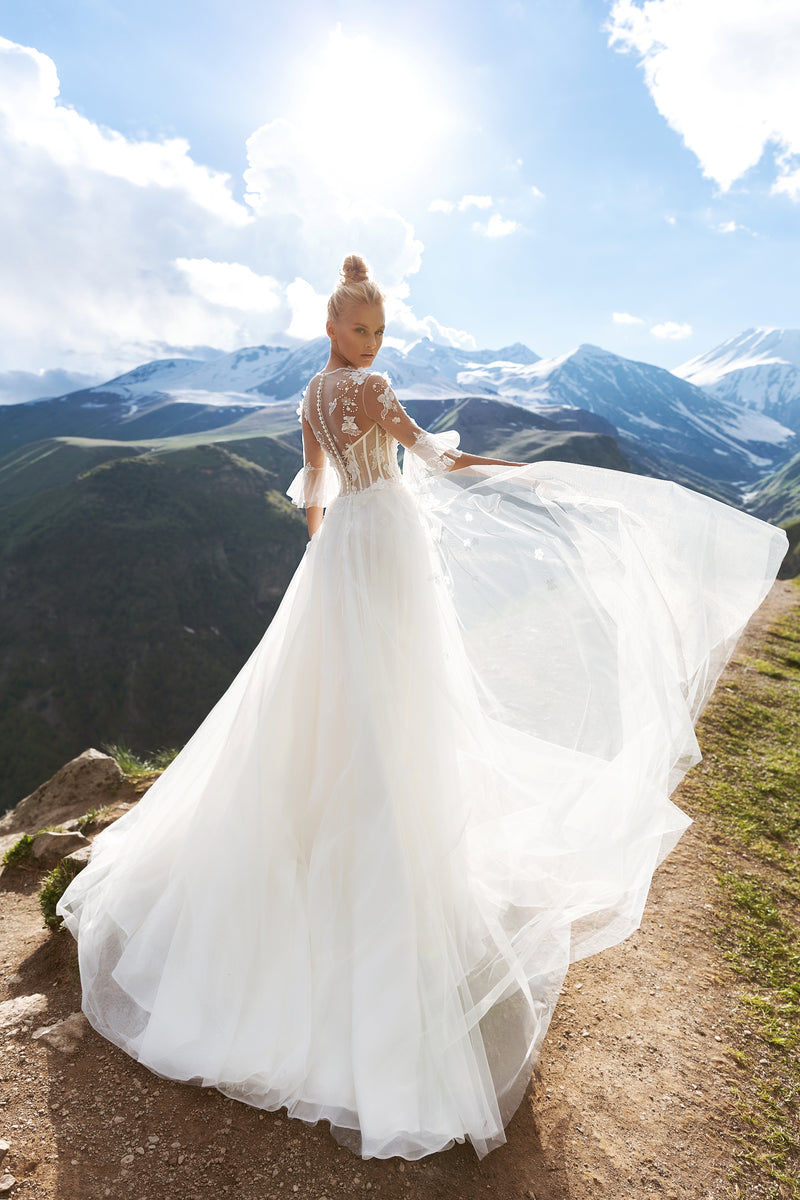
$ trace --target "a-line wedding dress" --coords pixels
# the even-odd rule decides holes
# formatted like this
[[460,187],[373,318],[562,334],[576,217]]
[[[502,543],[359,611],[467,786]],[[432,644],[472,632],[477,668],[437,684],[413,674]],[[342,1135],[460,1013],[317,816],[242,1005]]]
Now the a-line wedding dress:
[[194,736],[138,805],[95,839],[90,864],[70,883],[57,908],[78,941],[84,1011],[96,1030],[160,1076],[215,1087],[230,1097],[309,1121],[328,1120],[335,1138],[363,1156],[418,1158],[468,1138],[480,1158],[505,1141],[504,1127],[521,1101],[569,963],[621,941],[638,926],[654,870],[690,822],[668,796],[699,755],[693,725],[749,617],[767,593],[787,546],[782,530],[669,482],[564,462],[458,467],[458,432],[427,433],[410,419],[382,374],[347,367],[314,377],[297,412],[327,452],[323,469],[306,462],[287,492],[297,506],[321,501],[328,507],[261,642]]

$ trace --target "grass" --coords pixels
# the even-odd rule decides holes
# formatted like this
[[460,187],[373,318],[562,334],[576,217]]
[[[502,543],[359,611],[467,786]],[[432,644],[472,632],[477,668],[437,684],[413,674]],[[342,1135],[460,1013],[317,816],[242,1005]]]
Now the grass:
[[85,834],[86,830],[93,825],[104,820],[113,809],[113,805],[106,805],[99,808],[94,807],[78,819],[77,828],[80,833]]
[[50,824],[37,830],[35,834],[24,834],[3,854],[2,861],[4,865],[18,863],[27,859],[30,855],[35,837],[42,833],[49,832],[66,832],[63,825],[57,824]]
[[757,658],[739,657],[739,670],[721,685],[700,724],[699,735],[704,754],[704,766],[687,777],[681,798],[708,815],[721,838],[714,860],[721,902],[715,935],[728,963],[741,980],[738,1007],[739,1029],[746,1048],[732,1053],[749,1074],[736,1093],[737,1110],[749,1131],[736,1156],[739,1181],[746,1181],[746,1196],[800,1200],[800,1143],[797,1126],[800,1091],[800,875],[797,868],[800,839],[800,608],[798,604],[769,629]]
[[63,922],[56,912],[56,905],[71,881],[82,868],[66,858],[44,876],[38,898],[45,924],[50,929],[56,931],[63,927]]
[[126,745],[122,743],[103,744],[103,750],[116,760],[127,782],[135,782],[162,771],[172,762],[179,752],[179,748],[170,748],[162,749],[147,755],[139,755]]
[[27,834],[23,834],[18,841],[5,852],[2,859],[3,865],[9,865],[23,861],[30,855],[34,839],[33,835]]

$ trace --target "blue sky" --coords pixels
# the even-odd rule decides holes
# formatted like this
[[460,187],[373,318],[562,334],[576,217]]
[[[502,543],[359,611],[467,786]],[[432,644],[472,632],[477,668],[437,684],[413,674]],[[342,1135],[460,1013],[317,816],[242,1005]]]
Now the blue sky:
[[344,253],[361,251],[389,291],[390,333],[400,344],[422,336],[487,348],[521,341],[548,357],[588,341],[628,356],[672,367],[751,325],[796,326],[800,200],[800,98],[795,67],[800,55],[800,11],[795,0],[547,0],[530,3],[275,3],[129,0],[5,0],[0,23],[0,156],[7,182],[0,200],[0,235],[6,248],[0,268],[0,372],[51,370],[102,377],[173,349],[290,341],[323,332],[323,304]]

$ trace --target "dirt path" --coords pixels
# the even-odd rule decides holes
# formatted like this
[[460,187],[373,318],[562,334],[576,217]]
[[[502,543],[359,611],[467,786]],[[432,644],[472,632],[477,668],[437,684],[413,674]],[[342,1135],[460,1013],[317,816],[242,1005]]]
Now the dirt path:
[[[711,933],[717,899],[710,865],[715,835],[711,821],[700,816],[656,875],[641,929],[623,944],[572,967],[531,1086],[507,1130],[508,1142],[479,1163],[469,1143],[416,1162],[360,1160],[331,1140],[326,1122],[312,1128],[281,1113],[260,1113],[214,1092],[161,1081],[87,1028],[77,1051],[67,1054],[30,1037],[31,1031],[77,1012],[81,1003],[74,942],[68,934],[51,935],[43,927],[36,899],[38,877],[17,867],[0,880],[0,1000],[39,993],[46,997],[44,1013],[14,1027],[3,1044],[0,1134],[12,1145],[3,1165],[19,1180],[11,1195],[29,1200],[198,1200],[214,1195],[239,1200],[329,1200],[364,1196],[421,1200],[490,1197],[494,1200],[624,1200],[652,1195],[709,1200],[737,1194],[725,1185],[734,1147],[731,1093],[740,1070],[730,1052],[747,1038],[736,1011],[737,981],[719,957]],[[751,623],[728,671],[736,671],[739,657],[752,652],[773,620],[797,602],[797,589],[779,582]]]

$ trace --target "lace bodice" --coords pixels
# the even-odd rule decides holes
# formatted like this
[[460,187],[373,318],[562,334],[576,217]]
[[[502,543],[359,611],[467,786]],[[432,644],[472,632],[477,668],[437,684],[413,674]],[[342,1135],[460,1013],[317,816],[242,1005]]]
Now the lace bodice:
[[326,505],[337,495],[347,496],[375,487],[401,483],[402,477],[397,459],[397,448],[400,443],[421,459],[428,471],[438,473],[449,470],[463,453],[456,448],[459,435],[454,431],[438,435],[429,433],[416,424],[398,401],[387,375],[367,369],[347,367],[318,373],[307,386],[297,409],[303,428],[304,465],[286,492],[297,506]]

